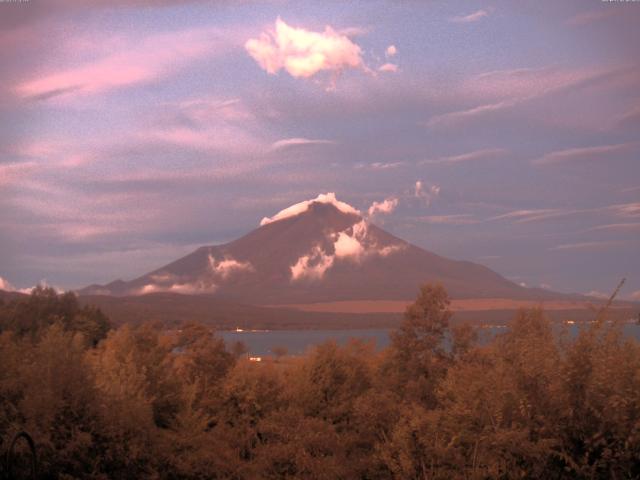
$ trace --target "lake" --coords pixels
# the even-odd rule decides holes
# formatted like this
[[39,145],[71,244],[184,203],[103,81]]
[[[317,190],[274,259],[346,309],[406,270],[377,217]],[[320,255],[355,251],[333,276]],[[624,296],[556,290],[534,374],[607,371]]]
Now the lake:
[[[273,349],[277,347],[284,347],[289,354],[295,355],[302,354],[310,348],[321,343],[331,340],[343,345],[351,339],[355,338],[367,341],[373,341],[378,349],[385,348],[389,343],[391,329],[353,329],[349,330],[292,330],[224,331],[218,332],[228,345],[238,341],[244,342],[250,356],[264,356],[273,355]],[[489,339],[495,335],[507,331],[505,326],[489,326],[478,328],[481,339]],[[623,334],[640,340],[640,325],[633,323],[626,323],[622,325]],[[581,326],[577,324],[566,325],[570,335],[577,335]]]

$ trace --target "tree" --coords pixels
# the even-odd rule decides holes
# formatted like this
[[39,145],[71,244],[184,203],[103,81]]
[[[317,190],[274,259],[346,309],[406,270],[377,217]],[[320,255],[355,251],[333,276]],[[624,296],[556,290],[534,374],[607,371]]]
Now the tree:
[[392,332],[387,371],[396,381],[395,387],[410,396],[416,397],[432,407],[435,399],[434,394],[437,383],[444,375],[449,356],[446,351],[444,343],[452,313],[449,309],[450,301],[446,291],[442,285],[423,285],[415,302],[406,309],[403,322],[397,331]]

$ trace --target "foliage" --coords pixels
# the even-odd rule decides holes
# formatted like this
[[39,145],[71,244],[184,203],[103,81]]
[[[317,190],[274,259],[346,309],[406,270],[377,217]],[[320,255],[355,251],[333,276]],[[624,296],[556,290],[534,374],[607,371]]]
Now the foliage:
[[505,332],[486,344],[478,344],[476,331],[466,326],[450,327],[449,297],[441,286],[425,285],[386,350],[377,352],[372,345],[356,341],[344,346],[326,342],[301,357],[282,353],[261,363],[250,362],[239,346],[228,346],[208,328],[192,324],[172,333],[152,324],[108,330],[108,321],[97,310],[79,306],[74,296],[39,288],[29,298],[0,304],[0,437],[4,439],[21,430],[29,431],[37,445],[41,471],[46,478],[283,479],[432,479],[545,478],[549,479],[640,478],[640,344],[621,335],[618,326],[602,316],[575,338],[559,335],[540,309],[519,312]]

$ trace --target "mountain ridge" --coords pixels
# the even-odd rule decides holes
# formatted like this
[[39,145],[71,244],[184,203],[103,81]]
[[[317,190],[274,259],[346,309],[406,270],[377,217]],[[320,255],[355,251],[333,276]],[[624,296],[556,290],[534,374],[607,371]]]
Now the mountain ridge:
[[276,305],[354,300],[405,300],[413,298],[419,285],[428,282],[441,282],[453,298],[509,298],[523,300],[546,300],[577,297],[539,289],[528,289],[512,282],[485,266],[470,261],[449,259],[402,240],[365,219],[360,212],[349,205],[338,201],[333,194],[326,194],[287,208],[272,217],[265,217],[258,228],[235,240],[221,245],[205,246],[164,266],[129,281],[118,280],[104,285],[92,285],[77,292],[83,295],[102,295],[125,296],[164,292],[214,296],[244,303]]

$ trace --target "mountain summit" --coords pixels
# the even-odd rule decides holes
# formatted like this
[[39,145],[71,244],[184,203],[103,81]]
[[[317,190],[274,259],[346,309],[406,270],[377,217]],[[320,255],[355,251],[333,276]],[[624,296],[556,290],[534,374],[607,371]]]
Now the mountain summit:
[[336,199],[335,194],[327,193],[284,209],[272,217],[263,217],[259,228],[236,240],[223,245],[201,247],[189,255],[129,282],[118,281],[105,285],[93,285],[82,290],[80,294],[107,295],[140,295],[157,292],[212,295],[253,304],[286,304],[357,300],[405,300],[413,298],[419,286],[426,282],[441,282],[453,298],[485,298],[542,299],[559,296],[542,290],[523,288],[489,269],[476,263],[447,259],[401,240],[366,220],[357,209]]

